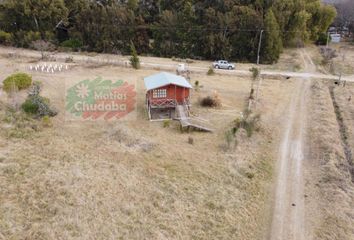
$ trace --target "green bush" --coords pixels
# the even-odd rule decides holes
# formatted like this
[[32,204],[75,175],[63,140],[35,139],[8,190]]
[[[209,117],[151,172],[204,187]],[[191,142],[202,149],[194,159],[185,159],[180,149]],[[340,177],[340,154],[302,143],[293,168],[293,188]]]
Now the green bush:
[[23,73],[16,73],[6,78],[3,83],[3,89],[8,93],[11,91],[14,86],[19,90],[25,89],[32,85],[32,78],[30,75]]
[[49,116],[52,117],[58,114],[56,111],[50,107],[50,103],[49,99],[38,95],[34,96],[32,96],[28,97],[26,101],[23,103],[21,107],[22,107],[23,111],[29,114],[35,115],[39,117]]
[[83,44],[82,43],[80,40],[76,39],[70,39],[68,40],[67,40],[61,43],[61,46],[66,48],[70,48],[74,50],[77,50],[81,48]]
[[9,45],[11,45],[13,40],[13,38],[12,34],[2,31],[0,31],[0,44]]
[[35,114],[37,113],[39,108],[38,105],[35,104],[32,99],[28,98],[22,105],[21,108],[22,106],[23,111],[29,114]]
[[328,39],[328,35],[325,33],[320,33],[316,42],[317,45],[326,45],[327,43],[327,38],[330,43],[331,40],[331,36],[329,36],[329,39]]
[[26,113],[33,115],[37,117],[46,117],[44,116],[52,117],[56,115],[57,115],[57,111],[53,109],[50,105],[50,100],[47,98],[43,97],[39,95],[41,91],[41,83],[39,82],[35,82],[32,86],[29,92],[28,96],[26,100],[22,105],[22,110]]

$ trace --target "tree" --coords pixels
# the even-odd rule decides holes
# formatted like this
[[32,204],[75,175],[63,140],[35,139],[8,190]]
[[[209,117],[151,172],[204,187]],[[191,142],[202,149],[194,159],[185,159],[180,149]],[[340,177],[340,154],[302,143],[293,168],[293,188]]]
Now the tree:
[[[317,41],[321,33],[326,32],[336,13],[332,7],[322,4],[320,0],[280,0],[274,1],[252,0],[231,0],[219,1],[203,0],[199,1],[191,0],[146,0],[142,1],[134,0],[97,0],[93,1],[83,0],[0,0],[0,42],[21,47],[32,47],[31,43],[38,40],[50,41],[56,45],[74,43],[66,40],[76,40],[80,45],[80,49],[99,52],[130,54],[132,40],[138,54],[153,54],[164,57],[199,58],[208,59],[225,58],[231,60],[256,62],[260,30],[264,30],[263,62],[271,63],[277,61],[283,45],[287,46],[299,46],[308,41]],[[341,14],[341,19],[352,19],[351,11],[342,9]],[[342,8],[353,9],[350,4]],[[346,27],[354,26],[353,22]]]
[[133,68],[135,69],[139,69],[140,67],[140,60],[137,54],[136,48],[135,47],[132,41],[131,44],[131,55],[130,62]]
[[265,16],[265,37],[261,60],[265,63],[273,63],[277,61],[279,57],[283,47],[280,32],[279,26],[272,10],[273,9],[269,9]]
[[47,41],[43,40],[36,40],[31,43],[32,48],[41,52],[41,59],[43,60],[47,58],[45,51],[50,51],[54,50],[55,46],[51,43]]

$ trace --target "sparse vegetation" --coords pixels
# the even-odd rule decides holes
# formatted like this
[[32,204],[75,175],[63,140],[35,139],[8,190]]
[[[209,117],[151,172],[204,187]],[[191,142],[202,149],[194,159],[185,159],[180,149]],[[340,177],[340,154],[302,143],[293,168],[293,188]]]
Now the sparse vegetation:
[[322,63],[323,65],[327,65],[332,63],[332,60],[338,56],[335,49],[330,48],[326,47],[321,47],[320,50],[320,52],[323,58]]
[[169,128],[171,123],[171,121],[169,120],[164,120],[163,123],[163,127],[165,128]]
[[1,128],[1,121],[0,124],[0,132],[7,138],[27,138],[31,136],[32,136],[32,134],[40,129],[37,122],[30,117],[26,114],[11,107],[5,107],[0,113],[1,118],[2,122],[6,124],[8,126],[5,128]]
[[245,118],[237,118],[233,123],[232,129],[232,133],[235,134],[240,130],[238,129],[242,129],[246,130],[248,138],[249,137],[251,137],[255,131],[259,131],[260,127],[260,114],[247,114]]
[[65,61],[66,63],[70,63],[74,62],[74,60],[72,56],[67,56],[69,57],[66,57]]

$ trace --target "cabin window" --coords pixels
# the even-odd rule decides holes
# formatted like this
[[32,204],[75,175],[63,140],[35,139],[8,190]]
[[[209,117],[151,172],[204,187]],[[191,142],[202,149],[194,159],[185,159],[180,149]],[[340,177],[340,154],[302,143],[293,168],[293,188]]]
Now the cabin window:
[[153,90],[153,98],[166,98],[167,96],[167,90],[165,89],[155,89],[157,90]]

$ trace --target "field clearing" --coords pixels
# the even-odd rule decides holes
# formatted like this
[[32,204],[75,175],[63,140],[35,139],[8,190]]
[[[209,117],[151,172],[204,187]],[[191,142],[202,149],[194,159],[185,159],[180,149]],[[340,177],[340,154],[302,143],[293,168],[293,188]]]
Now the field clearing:
[[[296,80],[285,81],[265,79],[262,83],[258,108],[262,116],[262,129],[251,138],[238,136],[238,146],[226,146],[225,133],[244,108],[251,84],[250,79],[231,76],[192,74],[192,83],[198,80],[202,87],[192,95],[193,113],[209,121],[216,131],[212,134],[198,133],[180,133],[177,123],[172,123],[169,128],[163,128],[163,123],[147,121],[144,102],[143,77],[158,72],[154,70],[134,70],[109,66],[73,65],[70,71],[52,74],[31,72],[33,79],[43,82],[43,93],[60,112],[53,120],[53,128],[42,127],[40,122],[35,122],[39,130],[35,131],[30,127],[18,128],[3,120],[0,124],[0,239],[159,239],[208,239],[212,236],[219,239],[260,239],[264,234],[270,210],[267,206],[270,197],[274,158],[281,129],[282,117],[288,103],[288,99]],[[138,99],[136,119],[131,121],[103,122],[65,121],[64,107],[65,83],[98,77],[115,80],[121,79],[137,83]],[[0,58],[0,64],[4,66],[0,81],[16,70],[25,71],[34,59],[14,59]],[[206,109],[198,106],[198,98],[217,93],[224,105],[219,109]],[[5,119],[9,114],[2,104],[0,118]],[[6,94],[2,94],[1,101],[7,102]],[[188,143],[189,136],[195,140],[193,145]],[[21,99],[26,94],[21,92]]]

